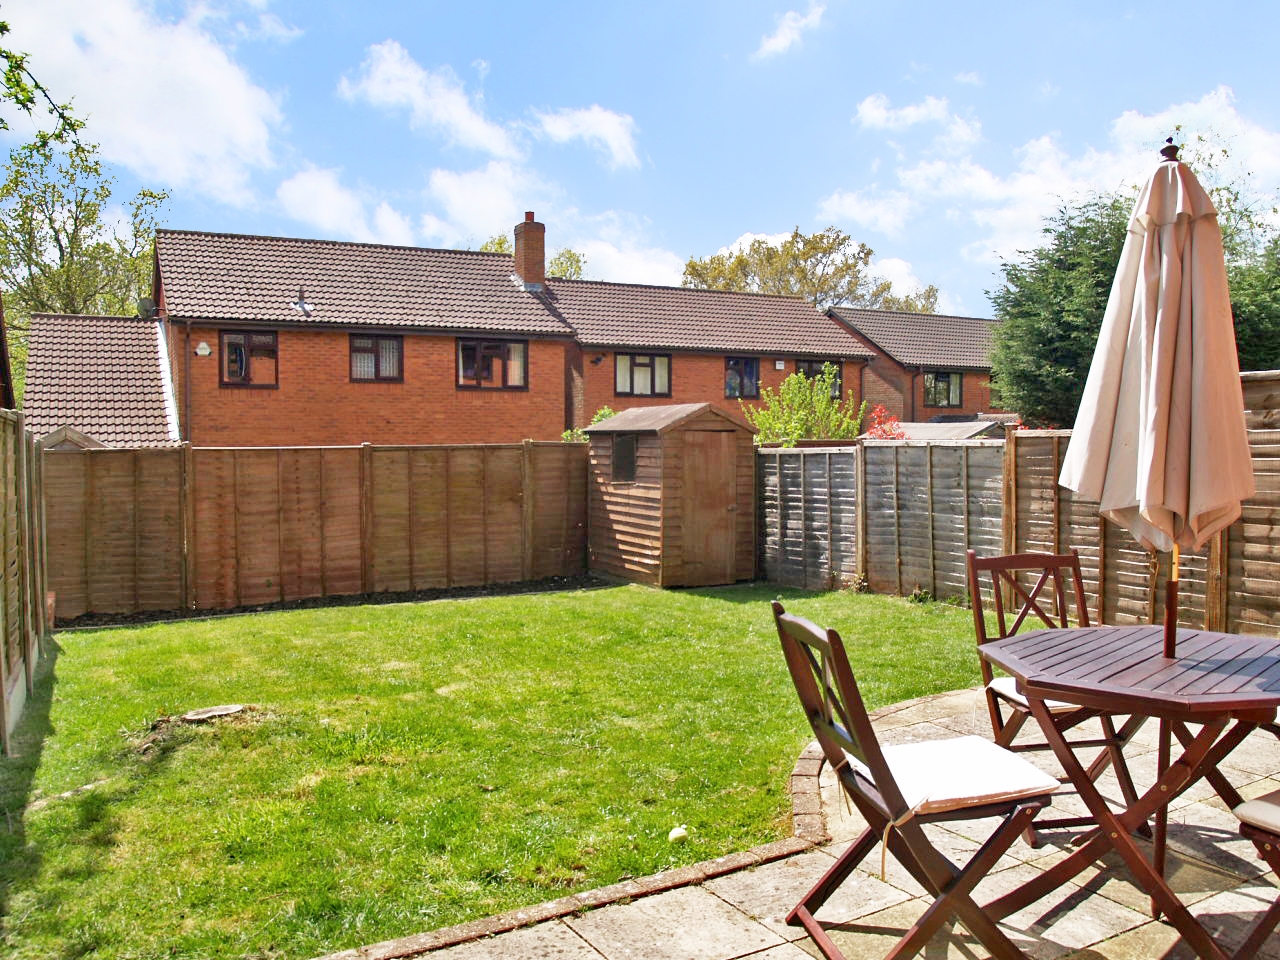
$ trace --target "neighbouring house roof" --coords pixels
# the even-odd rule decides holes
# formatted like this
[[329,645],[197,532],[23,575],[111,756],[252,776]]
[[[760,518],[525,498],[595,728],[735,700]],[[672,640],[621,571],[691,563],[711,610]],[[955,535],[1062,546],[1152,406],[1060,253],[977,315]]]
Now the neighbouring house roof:
[[[513,258],[503,254],[314,240],[163,230],[158,230],[156,248],[166,308],[170,318],[226,322],[303,325],[317,328],[357,326],[455,331],[475,331],[529,335],[572,336],[571,328],[513,278]],[[312,314],[308,318],[293,306],[301,289]]]
[[631,408],[585,428],[586,433],[663,433],[694,417],[704,413],[711,413],[722,418],[736,426],[754,433],[755,429],[739,417],[718,408],[707,402],[672,404]]
[[69,315],[35,314],[31,317],[23,408],[26,424],[38,438],[65,426],[109,446],[145,446],[168,445],[179,441],[176,409],[161,322],[153,319]]
[[990,354],[992,335],[996,325],[994,321],[979,318],[835,307],[830,312],[875,345],[892,359],[904,366],[920,366],[959,370],[990,370]]
[[761,353],[850,359],[871,358],[875,353],[805,301],[791,297],[592,281],[548,280],[545,299],[574,329],[583,347]]
[[[959,440],[995,437],[1002,437],[1004,432],[1001,425],[992,421],[981,421],[973,420],[966,422],[900,422],[894,425],[900,429],[907,435],[902,439],[928,441],[939,440]],[[863,434],[861,438],[866,439],[868,434]]]

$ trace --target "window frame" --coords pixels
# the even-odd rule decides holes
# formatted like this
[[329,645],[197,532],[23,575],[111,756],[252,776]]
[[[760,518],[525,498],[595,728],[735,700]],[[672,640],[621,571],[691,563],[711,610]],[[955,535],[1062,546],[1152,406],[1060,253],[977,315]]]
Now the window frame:
[[[279,339],[276,331],[268,330],[255,330],[223,329],[219,332],[219,387],[246,389],[279,389],[280,376],[279,359]],[[253,358],[255,354],[254,338],[269,338],[275,369],[275,381],[270,383],[254,383],[253,378]],[[244,372],[241,378],[229,378],[227,374],[228,360],[227,337],[243,337],[245,351]],[[259,344],[258,351],[265,350],[265,345]]]
[[[759,356],[737,355],[725,355],[724,395],[726,399],[757,400],[760,395],[760,360]],[[734,368],[734,362],[754,365],[754,373],[752,380],[753,390],[749,393],[744,389],[735,394],[729,392],[729,374]],[[746,378],[743,373],[739,372],[740,379],[745,382]]]
[[843,383],[843,362],[837,359],[825,358],[816,360],[796,358],[794,364],[796,373],[800,373],[810,379],[815,379],[817,374],[810,373],[802,369],[802,365],[812,368],[816,367],[817,373],[820,374],[824,365],[831,364],[836,368],[837,375],[833,385],[834,389],[831,399],[839,401],[844,398]]
[[[349,378],[351,383],[404,383],[404,336],[398,335],[351,333],[349,337]],[[354,358],[357,353],[357,348],[355,342],[358,339],[372,340],[372,345],[368,350],[360,348],[359,353],[371,353],[374,358],[374,376],[370,378],[356,377],[354,373]],[[397,343],[398,375],[393,377],[381,375],[382,359],[380,345],[384,340]]]
[[[615,397],[671,397],[673,381],[672,372],[672,354],[615,352],[615,358],[613,384]],[[637,394],[634,389],[635,382],[634,371],[636,366],[647,367],[650,371],[651,392]],[[619,365],[625,357],[628,362],[629,382],[632,388],[627,391],[619,391],[618,386],[618,377]],[[659,360],[666,360],[666,370],[667,388],[664,392],[656,390],[658,364]],[[648,361],[645,363],[636,364],[637,359]]]
[[[455,388],[459,390],[486,390],[529,391],[529,340],[475,337],[456,337],[455,342]],[[477,376],[464,382],[463,375],[462,353],[465,345],[476,345],[478,369],[486,358],[491,361],[498,356],[497,349],[500,348],[503,367],[503,382],[499,385],[486,385],[485,378]],[[510,384],[510,350],[511,346],[520,346],[523,350],[523,383],[514,385]]]
[[[943,370],[923,370],[922,393],[923,406],[932,409],[955,409],[963,407],[964,403],[963,384],[963,375],[961,371]],[[948,384],[947,390],[948,394],[947,402],[943,404],[932,403],[930,389],[932,385],[936,392],[938,376],[946,376]],[[951,394],[956,394],[956,402],[951,402]]]

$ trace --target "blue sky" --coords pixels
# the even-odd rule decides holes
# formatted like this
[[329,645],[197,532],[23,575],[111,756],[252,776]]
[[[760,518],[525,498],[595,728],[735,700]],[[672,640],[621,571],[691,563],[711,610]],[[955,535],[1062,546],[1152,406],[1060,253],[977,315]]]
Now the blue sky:
[[[568,245],[585,254],[590,278],[677,284],[685,258],[713,253],[746,237],[837,226],[875,249],[877,268],[900,288],[935,282],[948,312],[988,317],[1001,261],[1038,242],[1042,220],[1064,200],[1141,179],[1177,123],[1231,152],[1223,171],[1269,208],[1280,185],[1280,109],[1271,50],[1280,31],[1280,3],[870,3],[853,0],[646,4],[219,0],[193,3],[128,0],[2,0],[12,45],[30,53],[32,68],[60,99],[73,99],[117,180],[119,201],[143,185],[170,191],[165,224],[175,228],[472,248],[534,211],[547,226],[549,249]],[[17,119],[9,146],[30,131]]]

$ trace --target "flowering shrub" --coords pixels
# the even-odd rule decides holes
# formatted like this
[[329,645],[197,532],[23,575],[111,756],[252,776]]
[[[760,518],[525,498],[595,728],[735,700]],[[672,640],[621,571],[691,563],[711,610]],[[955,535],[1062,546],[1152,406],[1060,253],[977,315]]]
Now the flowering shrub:
[[878,404],[870,410],[871,427],[866,434],[867,438],[878,439],[906,439],[907,435],[904,430],[900,427],[898,418],[889,413],[883,404]]

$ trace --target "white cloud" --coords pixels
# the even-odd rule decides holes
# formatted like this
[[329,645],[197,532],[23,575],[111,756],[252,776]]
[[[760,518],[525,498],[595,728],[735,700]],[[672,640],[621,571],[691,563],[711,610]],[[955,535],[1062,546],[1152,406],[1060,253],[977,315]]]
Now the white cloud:
[[975,71],[968,71],[957,74],[954,79],[957,82],[968,85],[980,86],[983,82],[981,76]]
[[633,242],[616,243],[605,239],[596,238],[580,240],[572,244],[572,248],[586,257],[588,276],[592,279],[619,282],[671,286],[679,286],[686,260],[670,251],[655,247],[646,247]]
[[42,81],[62,100],[72,90],[76,113],[88,118],[92,138],[100,144],[103,157],[128,169],[150,185],[194,191],[235,203],[248,203],[252,196],[249,182],[252,172],[273,167],[272,134],[283,118],[278,104],[201,24],[199,11],[177,21],[162,18],[143,0],[13,0],[5,5],[5,17],[13,26],[9,45],[29,53]]
[[801,14],[796,11],[789,11],[778,18],[776,29],[773,33],[762,37],[760,45],[753,55],[753,59],[757,60],[781,54],[799,42],[804,31],[816,28],[820,23],[825,7],[811,1],[807,14]]
[[444,245],[478,243],[498,233],[508,233],[526,210],[554,212],[553,202],[559,193],[527,169],[507,161],[493,160],[484,167],[469,171],[435,170],[430,174],[426,196],[441,213],[428,213],[422,218],[421,229],[425,235]]
[[448,66],[432,71],[424,68],[396,41],[389,40],[370,46],[356,78],[342,77],[338,87],[339,95],[350,101],[361,100],[381,108],[408,108],[410,115],[410,126],[416,128],[430,128],[439,132],[451,143],[484,151],[496,157],[511,158],[520,154],[515,141],[504,127],[486,118],[466,92],[461,82]]
[[640,166],[635,143],[636,124],[630,115],[615,113],[596,105],[583,109],[563,109],[553,113],[536,113],[541,133],[557,143],[576,139],[584,139],[605,154],[611,168]]
[[856,119],[864,128],[900,130],[922,122],[943,122],[951,116],[947,99],[927,96],[921,103],[895,109],[890,107],[888,98],[884,94],[878,93],[867,97],[858,106]]
[[411,246],[415,240],[409,220],[384,201],[378,203],[370,219],[367,209],[368,201],[359,193],[342,185],[338,169],[307,169],[296,174],[279,185],[276,196],[284,211],[294,219],[320,229],[326,238],[341,238],[364,242],[373,242]]
[[727,247],[720,248],[717,253],[721,255],[729,256],[745,251],[757,240],[762,241],[771,246],[778,247],[792,235],[788,232],[769,234],[761,234],[749,232],[743,234]]
[[302,29],[287,24],[274,14],[261,12],[252,26],[242,21],[236,23],[236,34],[245,40],[288,43],[302,36],[304,32]]
[[910,196],[902,191],[889,191],[881,193],[873,186],[870,191],[846,191],[838,190],[822,200],[819,205],[820,218],[825,221],[853,222],[865,228],[891,236],[899,236],[915,206]]

